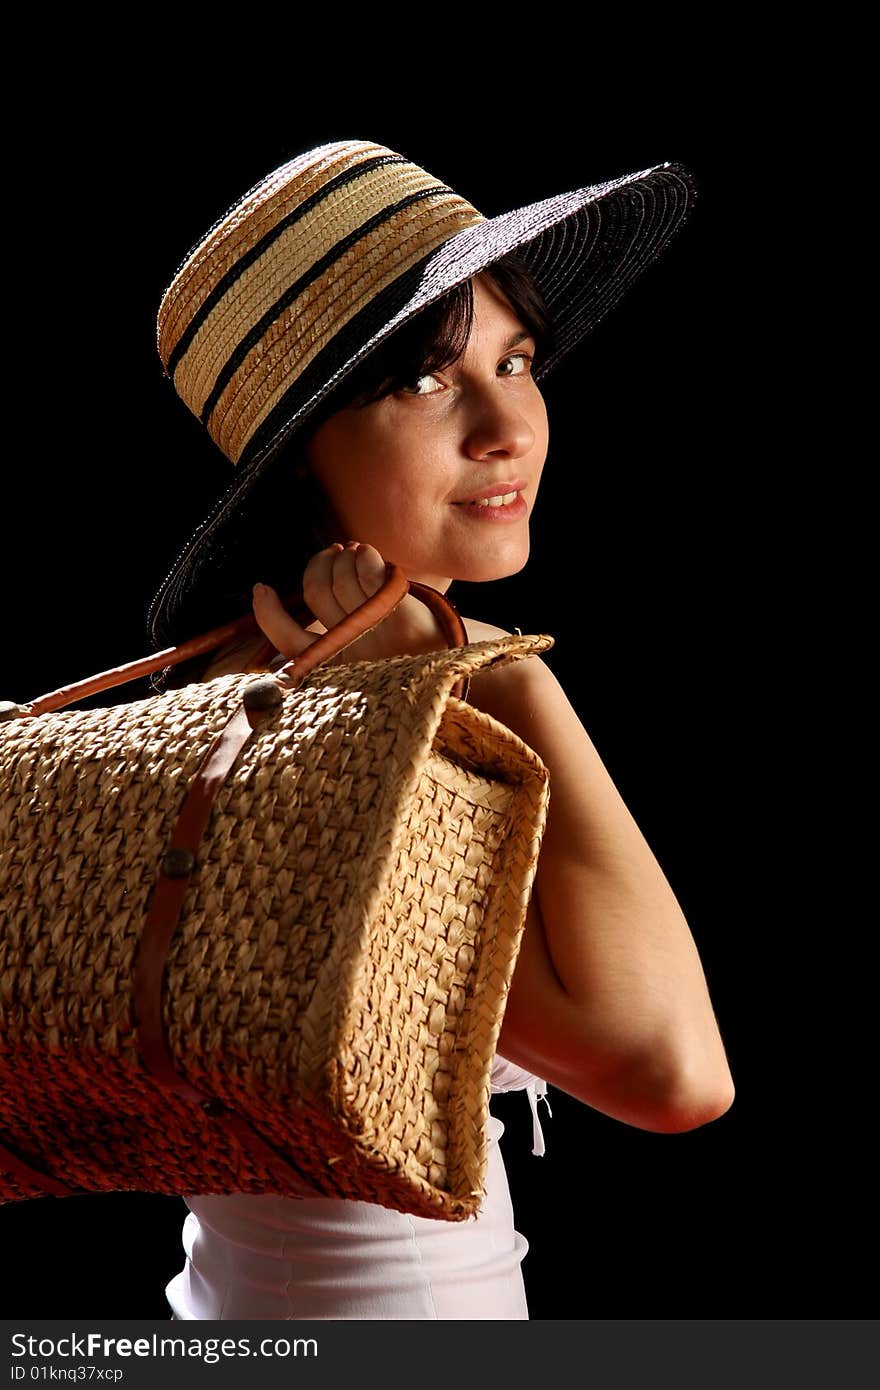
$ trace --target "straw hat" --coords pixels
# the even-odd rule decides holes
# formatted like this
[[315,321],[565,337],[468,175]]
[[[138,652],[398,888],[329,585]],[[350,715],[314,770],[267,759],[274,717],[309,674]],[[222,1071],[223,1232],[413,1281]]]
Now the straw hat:
[[284,444],[347,373],[415,313],[514,250],[536,280],[553,321],[554,344],[532,373],[538,382],[586,335],[662,250],[689,214],[697,192],[692,173],[668,162],[487,218],[451,188],[401,154],[369,141],[344,139],[309,150],[267,175],[228,210],[189,253],[163,295],[158,316],[158,348],[167,377],[233,466],[236,476],[179,554],[147,612],[150,638],[157,649],[192,633],[179,631],[180,617],[195,591],[213,583],[241,503]]

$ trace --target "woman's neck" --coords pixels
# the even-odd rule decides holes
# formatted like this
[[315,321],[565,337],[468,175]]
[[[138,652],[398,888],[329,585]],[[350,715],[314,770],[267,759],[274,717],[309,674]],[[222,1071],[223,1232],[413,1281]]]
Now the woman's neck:
[[278,653],[265,634],[261,632],[222,647],[214,655],[201,677],[202,682],[223,675],[241,673],[251,670],[265,669]]

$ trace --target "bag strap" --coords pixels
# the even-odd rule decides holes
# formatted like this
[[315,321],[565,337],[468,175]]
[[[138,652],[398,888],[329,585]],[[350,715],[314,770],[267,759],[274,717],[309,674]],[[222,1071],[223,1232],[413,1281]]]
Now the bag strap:
[[[441,592],[417,581],[407,579],[405,572],[395,564],[386,561],[386,579],[381,589],[324,634],[304,652],[293,658],[275,672],[276,676],[296,670],[298,679],[379,625],[393,612],[408,593],[419,599],[438,619],[448,646],[467,645],[468,639],[463,620],[452,602]],[[151,656],[112,668],[79,682],[59,688],[26,703],[0,701],[0,721],[35,716],[53,711],[104,690],[115,687],[213,650],[229,641],[261,631],[254,615],[250,614]],[[286,595],[282,601],[286,609],[309,613],[300,590]],[[451,694],[467,701],[469,677],[458,681]],[[260,655],[269,654],[274,650],[268,640]]]

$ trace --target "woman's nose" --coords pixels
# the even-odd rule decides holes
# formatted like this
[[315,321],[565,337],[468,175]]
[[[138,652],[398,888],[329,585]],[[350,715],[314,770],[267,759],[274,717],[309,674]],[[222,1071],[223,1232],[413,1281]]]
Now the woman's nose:
[[491,453],[518,457],[527,453],[534,447],[536,439],[536,427],[521,402],[506,401],[495,396],[487,396],[474,404],[473,413],[467,433],[466,448],[469,455],[475,458],[482,458]]

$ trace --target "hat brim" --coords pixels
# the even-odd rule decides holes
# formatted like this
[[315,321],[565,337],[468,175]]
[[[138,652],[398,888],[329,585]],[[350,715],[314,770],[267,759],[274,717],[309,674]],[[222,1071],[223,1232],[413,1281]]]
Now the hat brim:
[[516,252],[537,283],[555,328],[552,350],[534,370],[535,381],[542,381],[614,306],[629,287],[660,254],[691,212],[698,193],[694,176],[679,164],[668,162],[609,181],[561,194],[482,221],[459,232],[422,260],[350,321],[298,380],[295,389],[274,410],[239,461],[234,479],[184,546],[149,606],[146,625],[155,651],[198,634],[187,630],[186,611],[196,611],[198,595],[218,577],[211,560],[234,524],[237,510],[276,456],[331,391],[381,343],[421,310],[510,252]]

